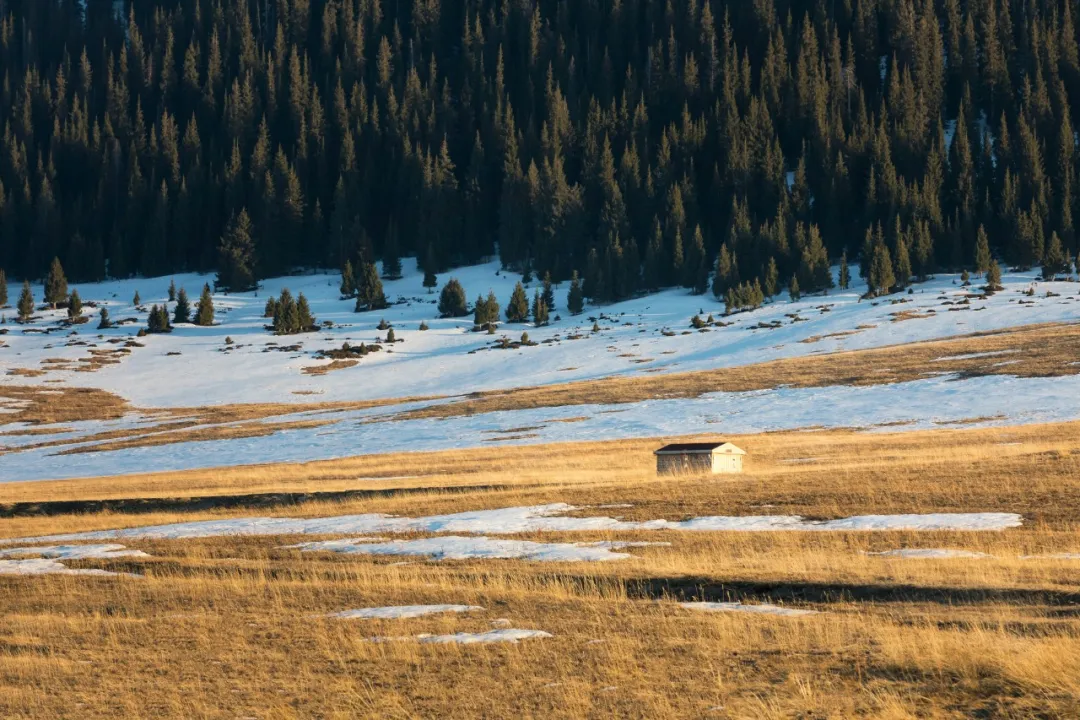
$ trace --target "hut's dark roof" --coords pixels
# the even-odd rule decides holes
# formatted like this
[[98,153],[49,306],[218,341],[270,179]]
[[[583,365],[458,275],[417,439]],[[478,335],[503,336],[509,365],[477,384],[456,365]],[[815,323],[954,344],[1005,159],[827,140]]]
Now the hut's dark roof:
[[670,444],[663,447],[656,451],[658,453],[696,453],[709,452],[727,443],[727,441],[717,441],[715,442],[687,443],[680,443]]

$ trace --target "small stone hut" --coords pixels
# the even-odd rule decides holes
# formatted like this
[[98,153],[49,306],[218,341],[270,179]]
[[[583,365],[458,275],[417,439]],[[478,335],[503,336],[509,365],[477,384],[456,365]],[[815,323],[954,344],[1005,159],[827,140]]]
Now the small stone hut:
[[747,452],[731,443],[723,441],[700,443],[679,443],[666,445],[655,452],[657,460],[657,474],[662,475],[685,474],[737,474],[742,472],[743,457]]

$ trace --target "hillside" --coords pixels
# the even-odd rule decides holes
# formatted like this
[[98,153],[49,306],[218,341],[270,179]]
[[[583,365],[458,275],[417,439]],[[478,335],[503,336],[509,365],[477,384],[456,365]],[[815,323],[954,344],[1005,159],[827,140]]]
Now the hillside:
[[[556,305],[550,325],[500,323],[495,333],[473,332],[473,318],[439,319],[437,297],[422,286],[422,273],[413,266],[401,280],[386,281],[387,309],[356,314],[353,300],[340,298],[337,275],[308,275],[267,280],[257,292],[214,295],[215,325],[176,324],[171,333],[136,337],[152,305],[166,305],[170,281],[195,296],[209,277],[192,275],[77,285],[90,321],[68,327],[66,311],[39,308],[29,324],[8,323],[0,340],[0,390],[11,420],[3,428],[5,480],[45,479],[268,462],[315,460],[375,453],[588,439],[739,433],[811,427],[924,427],[1052,421],[1076,418],[1077,350],[1078,285],[1073,281],[1041,282],[1037,272],[1005,274],[1003,291],[988,295],[948,274],[915,286],[912,293],[860,300],[866,286],[857,279],[850,290],[774,301],[755,311],[727,315],[715,300],[674,290],[568,314],[565,285],[555,289]],[[264,313],[266,299],[285,288],[306,298],[320,327],[317,332],[275,336]],[[493,291],[504,309],[519,276],[502,272],[495,263],[455,271],[470,298]],[[329,360],[321,354],[364,343],[379,351]],[[118,326],[98,331],[96,313],[105,308]],[[388,344],[382,321],[393,327],[397,342]],[[694,329],[695,314],[707,324]]]

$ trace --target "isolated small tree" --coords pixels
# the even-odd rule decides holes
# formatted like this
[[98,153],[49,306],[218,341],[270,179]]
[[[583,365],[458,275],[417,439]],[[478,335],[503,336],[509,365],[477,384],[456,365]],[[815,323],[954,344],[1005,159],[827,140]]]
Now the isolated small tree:
[[110,320],[107,308],[102,307],[100,311],[100,321],[99,319],[98,329],[102,330],[111,328],[112,326],[111,320]]
[[396,336],[395,332],[393,328],[389,328],[387,332],[386,341],[387,343],[392,344],[396,342]]
[[505,315],[508,322],[513,323],[520,323],[527,322],[529,314],[529,302],[522,283],[519,280],[516,284],[507,307]]
[[168,290],[168,298],[169,302],[175,302],[177,298],[177,290],[174,279],[170,279],[170,284]]
[[438,304],[438,309],[441,316],[449,318],[466,316],[468,312],[465,290],[459,281],[455,278],[451,278],[444,286],[441,292]]
[[553,311],[556,309],[555,302],[555,297],[550,272],[545,272],[543,280],[543,299],[549,311]]
[[45,301],[54,308],[60,303],[64,302],[68,296],[68,290],[67,281],[62,267],[58,258],[54,258],[45,282]]
[[34,301],[32,292],[28,281],[24,281],[20,297],[17,305],[18,315],[18,322],[25,323],[29,321],[34,311]]
[[68,301],[68,317],[72,320],[76,320],[82,317],[82,311],[83,305],[77,289],[72,291]]
[[141,298],[137,289],[133,297],[132,304],[137,307],[141,305]]
[[306,332],[315,329],[316,324],[316,320],[312,314],[308,301],[302,292],[297,299],[298,332]]
[[1056,231],[1053,231],[1043,260],[1042,275],[1044,279],[1049,280],[1067,269],[1066,260],[1061,241]]
[[793,275],[789,284],[789,294],[792,302],[799,300],[801,298],[801,294],[797,277]]
[[577,315],[582,313],[584,309],[584,301],[583,290],[578,275],[577,271],[574,271],[571,278],[570,286],[567,297],[567,307],[572,315]]
[[987,272],[990,266],[991,260],[991,256],[987,234],[984,226],[980,224],[977,233],[977,238],[975,254],[975,269],[978,274],[983,274]]
[[217,283],[234,292],[243,292],[254,288],[256,284],[254,265],[255,247],[252,223],[247,211],[243,209],[239,214],[231,217],[222,236],[219,251],[219,269]]
[[268,298],[264,307],[264,313],[263,317],[268,318],[273,318],[276,311],[277,300],[272,296]]
[[549,312],[545,301],[539,290],[534,292],[534,297],[532,307],[532,313],[534,324],[538,327],[548,324]]
[[5,270],[0,269],[0,308],[7,306],[9,297],[8,296],[8,290]]
[[183,323],[189,323],[191,318],[191,309],[189,299],[185,289],[180,287],[179,293],[173,293],[176,300],[176,305],[174,311],[173,322],[178,324]]
[[992,292],[1003,290],[1001,283],[1002,276],[1000,267],[996,260],[991,260],[986,277],[987,281],[986,290]]
[[767,296],[771,297],[776,295],[779,289],[779,275],[778,268],[776,264],[775,257],[770,257],[766,272],[765,279],[764,291]]
[[166,307],[154,304],[151,308],[147,323],[147,333],[156,334],[166,333],[172,330],[170,323],[169,316]]
[[388,306],[383,289],[383,285],[376,266],[372,263],[363,262],[357,282],[357,290],[355,312],[361,312],[382,309]]
[[421,331],[426,331],[430,328],[429,327],[426,322],[422,320],[419,325],[418,330]]
[[521,345],[530,345],[530,338],[527,332],[523,332],[520,341]]
[[342,272],[342,278],[340,286],[340,293],[343,298],[351,298],[355,296],[356,292],[356,282],[352,262],[346,259]]
[[846,249],[842,254],[839,275],[839,288],[845,290],[850,287],[851,279],[851,275],[847,260]]
[[195,324],[201,326],[209,326],[213,325],[214,319],[214,309],[212,296],[209,284],[205,284],[196,307],[195,320]]
[[423,285],[428,291],[430,295],[433,292],[434,288],[438,286],[438,279],[436,274],[430,270],[425,270],[423,281]]
[[961,273],[961,286],[966,287],[970,286],[970,275],[966,267]]

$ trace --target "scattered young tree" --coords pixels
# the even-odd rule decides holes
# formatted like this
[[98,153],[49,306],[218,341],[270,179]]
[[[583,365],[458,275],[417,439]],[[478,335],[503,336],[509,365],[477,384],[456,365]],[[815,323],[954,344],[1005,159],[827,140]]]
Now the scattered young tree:
[[34,301],[32,292],[28,281],[24,281],[17,307],[18,313],[18,321],[22,323],[30,322],[34,309]]
[[67,300],[68,294],[68,288],[66,276],[60,262],[59,258],[54,258],[45,282],[45,301],[53,308]]
[[[196,307],[195,318],[195,324],[201,326],[212,326],[214,322],[214,309],[213,300],[209,284],[204,284],[199,300]],[[272,310],[269,317],[273,317],[274,312]]]
[[133,297],[132,304],[137,307],[141,306],[141,298],[137,289]]
[[577,271],[573,271],[567,297],[567,308],[572,315],[580,315],[584,310],[584,297],[582,288]]
[[4,270],[0,268],[0,308],[6,307],[8,303],[8,291],[6,275]]
[[847,254],[845,250],[841,257],[841,261],[839,273],[839,288],[845,290],[849,288],[851,281],[851,275],[847,260]]
[[342,269],[342,277],[340,285],[340,293],[342,298],[353,298],[356,294],[356,282],[352,263],[347,259]]
[[189,299],[185,289],[182,286],[177,294],[174,287],[173,297],[175,298],[176,305],[174,309],[173,324],[189,323],[191,318],[191,309]]
[[543,298],[549,312],[555,310],[555,297],[550,272],[545,272],[543,280]]
[[98,330],[110,329],[112,325],[107,308],[102,307],[100,311],[100,319],[97,328]]
[[82,318],[83,303],[77,289],[71,291],[71,293],[68,299],[68,318],[74,321]]
[[532,306],[532,314],[534,325],[538,327],[548,324],[549,316],[547,305],[540,291],[535,291]]
[[522,283],[519,280],[516,284],[505,312],[505,316],[508,322],[513,323],[523,323],[528,321],[529,311],[529,302]]
[[986,277],[987,281],[986,288],[987,292],[993,292],[1002,290],[1001,280],[1002,276],[1000,267],[996,260],[992,260],[988,269]]
[[300,293],[297,300],[298,328],[298,332],[309,332],[317,329],[316,320],[312,314],[309,303],[304,294]]
[[1045,253],[1043,260],[1042,273],[1043,278],[1047,280],[1053,279],[1057,275],[1066,271],[1068,266],[1060,238],[1056,232],[1053,232]]
[[430,270],[424,270],[423,286],[428,290],[429,294],[433,292],[434,288],[438,286],[438,278],[434,271]]
[[777,294],[779,290],[779,273],[775,257],[770,257],[765,276],[764,293],[766,296],[771,298]]
[[217,285],[233,292],[243,292],[254,289],[256,285],[255,266],[255,246],[252,233],[252,223],[246,209],[242,209],[238,215],[234,215],[230,220],[221,239],[219,250],[219,263]]
[[975,255],[975,269],[978,274],[984,274],[988,271],[992,259],[989,244],[988,236],[984,226],[980,224],[977,233],[977,239]]
[[386,342],[390,344],[397,342],[396,334],[392,327],[387,330]]
[[[316,331],[318,329],[315,319],[311,314],[309,304],[302,292],[295,300],[288,288],[283,288],[275,305],[275,310],[272,327],[275,334],[281,335],[296,334]],[[208,290],[203,293],[208,295]]]
[[801,297],[801,293],[797,276],[793,275],[789,284],[789,295],[792,302],[798,301]]
[[871,260],[868,279],[869,291],[871,295],[887,295],[896,284],[891,257],[887,247],[883,242],[877,242],[874,247]]
[[488,328],[494,325],[498,322],[500,315],[500,305],[493,291],[489,291],[487,298],[478,295],[474,308],[474,325],[480,328]]
[[385,309],[388,305],[383,289],[382,282],[375,264],[363,261],[357,281],[355,312],[362,312]]
[[448,318],[465,317],[468,313],[465,290],[457,279],[452,277],[443,287],[438,304],[438,309],[441,317]]
[[263,318],[273,318],[276,311],[277,301],[276,297],[270,296],[267,300],[264,306],[264,311]]
[[170,284],[168,290],[168,302],[175,302],[177,298],[177,290],[174,279],[170,279]]
[[154,304],[151,308],[148,318],[147,325],[147,332],[151,334],[161,334],[171,332],[172,328],[170,322],[169,315],[166,307]]

